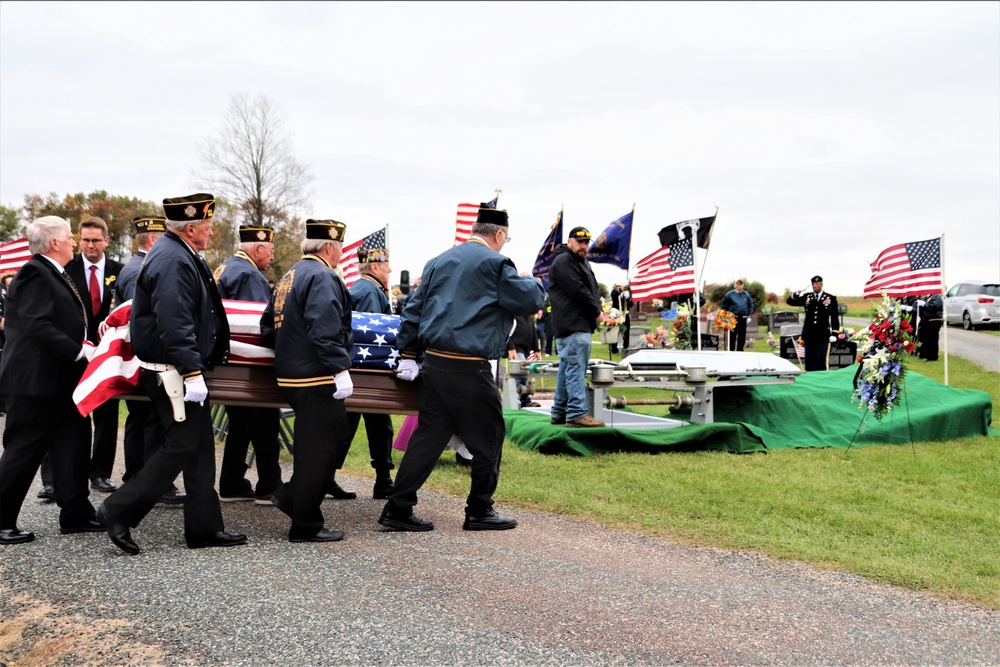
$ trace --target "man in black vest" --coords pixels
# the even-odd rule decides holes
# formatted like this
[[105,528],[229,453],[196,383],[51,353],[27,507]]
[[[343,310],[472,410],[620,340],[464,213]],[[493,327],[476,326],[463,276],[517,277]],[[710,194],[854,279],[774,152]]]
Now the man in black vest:
[[94,349],[86,339],[88,319],[86,304],[63,268],[72,258],[75,245],[69,223],[60,217],[46,216],[33,221],[26,230],[32,257],[18,272],[7,294],[5,328],[7,339],[0,371],[0,394],[7,396],[7,414],[3,440],[4,450],[0,460],[0,545],[32,542],[34,533],[18,529],[16,522],[25,497],[45,454],[50,451],[55,485],[55,499],[60,508],[60,533],[100,532],[93,508],[88,499],[87,478],[90,449],[87,420],[79,414],[71,396],[87,365],[86,351]]
[[[89,217],[80,223],[80,241],[81,251],[65,267],[67,273],[73,281],[88,307],[88,340],[96,345],[99,341],[98,327],[108,316],[113,298],[114,285],[124,265],[108,257],[105,252],[110,240],[106,222],[98,217]],[[114,491],[117,487],[110,479],[114,465],[118,433],[119,400],[108,400],[93,411],[93,449],[90,472],[91,488],[106,493]]]
[[246,542],[246,535],[225,533],[218,495],[215,491],[215,442],[204,370],[227,361],[229,349],[229,327],[214,279],[200,252],[204,251],[212,234],[212,219],[215,201],[211,194],[198,194],[163,201],[168,229],[149,252],[137,279],[130,320],[132,344],[140,363],[140,383],[151,400],[165,432],[164,444],[132,479],[128,480],[101,505],[97,514],[113,543],[127,553],[136,554],[141,550],[129,534],[171,486],[178,473],[183,472],[187,499],[184,505],[184,531],[188,548],[235,546]]

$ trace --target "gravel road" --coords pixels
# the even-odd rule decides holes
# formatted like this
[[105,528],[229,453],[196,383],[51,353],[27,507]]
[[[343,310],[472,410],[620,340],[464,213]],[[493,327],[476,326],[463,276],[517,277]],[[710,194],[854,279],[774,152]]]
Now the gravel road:
[[[61,536],[57,529],[57,508],[34,501],[35,486],[19,523],[37,534],[34,543],[1,548],[0,566],[0,662],[28,665],[702,665],[870,665],[1000,665],[1000,612],[866,581],[860,577],[772,559],[753,553],[681,546],[535,512],[519,511],[520,527],[503,533],[473,533],[461,531],[462,501],[422,491],[418,511],[437,524],[433,532],[420,534],[384,533],[375,521],[382,503],[368,499],[324,502],[328,525],[345,528],[348,538],[332,545],[291,544],[284,539],[289,521],[275,509],[243,503],[223,505],[227,528],[248,533],[251,544],[231,549],[188,550],[183,544],[181,509],[157,507],[134,533],[144,553],[132,558],[111,545],[104,534]],[[370,481],[343,477],[346,486],[369,491]]]
[[[988,333],[976,331],[966,331],[960,327],[949,326],[947,333],[948,354],[961,357],[994,372],[1000,372],[1000,337]],[[866,326],[870,321],[862,318],[844,318],[844,325],[855,327]],[[945,332],[943,327],[939,335],[939,345],[942,356],[945,348]],[[919,371],[919,366],[914,366],[915,370]]]

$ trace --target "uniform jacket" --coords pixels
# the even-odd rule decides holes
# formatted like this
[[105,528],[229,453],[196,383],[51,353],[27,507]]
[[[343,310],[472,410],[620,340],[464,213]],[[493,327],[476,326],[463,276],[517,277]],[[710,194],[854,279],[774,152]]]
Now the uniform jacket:
[[752,315],[755,311],[755,305],[753,299],[747,291],[738,292],[734,289],[729,291],[725,294],[721,303],[721,309],[725,310],[734,314],[734,315],[743,317]]
[[939,320],[943,318],[943,300],[940,294],[935,294],[927,297],[925,305],[920,309],[920,317],[927,320]]
[[[98,340],[98,327],[107,317],[110,311],[113,298],[114,285],[117,281],[117,277],[123,268],[123,264],[105,256],[104,279],[104,286],[101,303],[101,308],[95,316],[89,318],[88,340],[96,344]],[[88,309],[88,316],[90,316],[90,305],[89,276],[86,272],[82,254],[77,254],[64,268],[76,286]]]
[[353,310],[363,312],[391,314],[389,299],[383,286],[374,277],[363,275],[353,283],[350,289]]
[[112,307],[116,307],[133,298],[135,289],[135,283],[147,253],[146,251],[138,251],[125,265],[118,274],[117,280],[114,283],[114,302]]
[[343,281],[326,261],[313,255],[306,255],[289,270],[278,283],[262,316],[261,327],[263,342],[275,350],[275,369],[278,385],[285,387],[303,387],[333,384],[335,374],[352,367],[353,343],[351,297]]
[[214,277],[222,298],[267,303],[270,299],[271,293],[270,284],[250,257],[244,251],[239,251],[216,269]]
[[146,362],[173,364],[182,375],[188,375],[227,361],[229,352],[229,328],[216,284],[205,261],[169,228],[148,252],[137,279],[131,313],[131,336],[134,352],[139,359]]
[[544,293],[540,282],[533,278],[519,275],[512,261],[474,238],[450,249],[429,261],[424,267],[420,286],[409,295],[401,318],[397,346],[403,356],[411,358],[428,349],[487,359],[504,358],[507,341],[515,315],[531,315],[543,305]]
[[86,360],[75,361],[81,350],[87,328],[87,316],[84,309],[90,309],[73,291],[67,280],[49,260],[40,255],[34,255],[15,275],[7,295],[5,328],[7,339],[0,365],[0,395],[61,396],[72,393],[86,367]]
[[597,326],[597,318],[602,311],[596,279],[587,260],[576,255],[570,251],[567,245],[563,244],[555,248],[555,258],[549,272],[549,297],[552,307],[552,321],[554,338],[563,338],[577,332],[593,333]]
[[835,296],[824,291],[820,295],[818,300],[813,291],[808,291],[796,297],[793,293],[786,300],[787,304],[793,306],[803,306],[805,310],[805,319],[803,325],[803,336],[828,336],[832,330],[840,330],[837,300]]
[[532,315],[519,315],[514,318],[516,326],[514,331],[508,341],[507,348],[508,352],[511,350],[522,353],[527,357],[532,352],[539,352],[541,348],[538,338],[537,329],[533,322]]

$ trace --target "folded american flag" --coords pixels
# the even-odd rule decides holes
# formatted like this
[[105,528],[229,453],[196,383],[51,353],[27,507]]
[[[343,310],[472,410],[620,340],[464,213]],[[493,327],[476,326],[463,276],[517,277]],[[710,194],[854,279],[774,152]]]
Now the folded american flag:
[[[139,361],[135,356],[131,346],[129,322],[132,301],[127,301],[110,313],[106,321],[106,330],[73,394],[73,399],[82,415],[87,415],[106,401],[116,396],[134,391],[139,379]],[[385,370],[395,368],[400,357],[395,345],[399,324],[399,316],[354,312],[352,325],[355,344],[353,367]],[[248,365],[273,365],[274,351],[261,343],[260,319],[267,304],[247,301],[222,300],[230,327],[230,352],[229,363]]]

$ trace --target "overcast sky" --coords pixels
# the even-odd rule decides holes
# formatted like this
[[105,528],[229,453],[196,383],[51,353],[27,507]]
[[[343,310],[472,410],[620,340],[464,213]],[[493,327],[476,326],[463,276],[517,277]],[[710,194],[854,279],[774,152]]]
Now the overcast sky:
[[[0,7],[0,204],[20,206],[26,193],[106,191],[155,201],[200,191],[190,174],[198,165],[198,143],[219,130],[232,93],[267,94],[283,111],[299,158],[315,176],[310,208],[301,215],[346,221],[349,242],[388,224],[394,281],[402,268],[417,276],[427,260],[452,244],[457,203],[487,201],[499,187],[514,239],[504,252],[527,272],[561,206],[565,208],[564,232],[581,224],[596,234],[635,205],[631,266],[658,247],[656,232],[667,224],[720,212],[702,278],[712,283],[747,277],[778,293],[808,286],[809,277],[820,272],[833,294],[859,295],[876,255],[890,245],[945,235],[945,280],[1000,279],[1000,2],[670,3],[55,3],[1,2]],[[624,280],[624,270],[595,264],[599,281]]]

